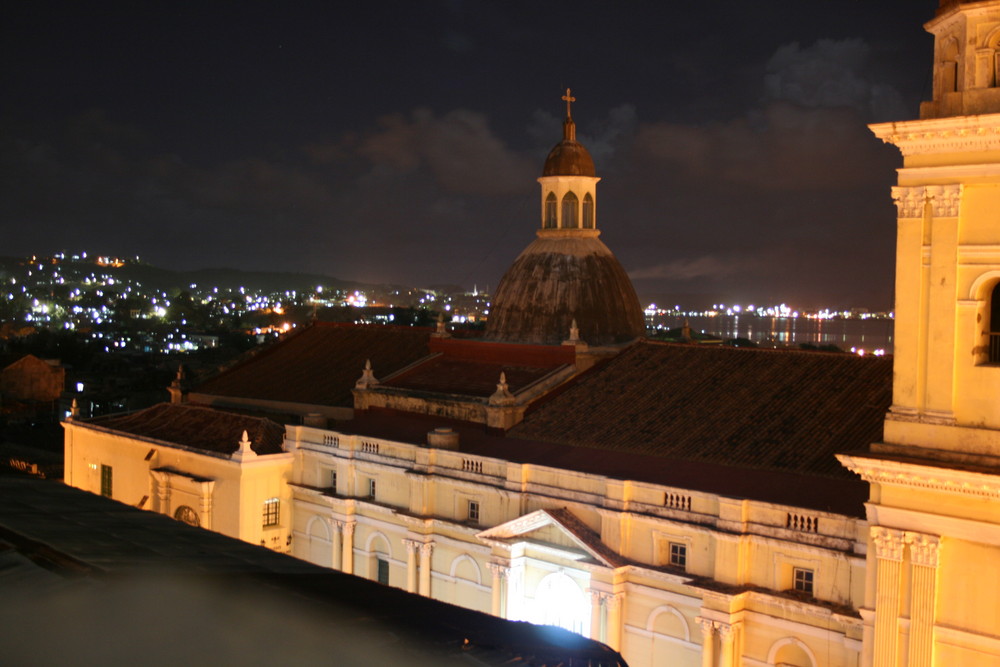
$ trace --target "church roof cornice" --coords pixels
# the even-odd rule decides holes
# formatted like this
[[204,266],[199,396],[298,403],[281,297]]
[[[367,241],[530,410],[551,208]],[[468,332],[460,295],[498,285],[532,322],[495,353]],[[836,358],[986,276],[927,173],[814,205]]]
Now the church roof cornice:
[[1000,113],[894,122],[869,125],[869,129],[882,141],[897,146],[904,156],[973,151],[989,151],[1000,150]]

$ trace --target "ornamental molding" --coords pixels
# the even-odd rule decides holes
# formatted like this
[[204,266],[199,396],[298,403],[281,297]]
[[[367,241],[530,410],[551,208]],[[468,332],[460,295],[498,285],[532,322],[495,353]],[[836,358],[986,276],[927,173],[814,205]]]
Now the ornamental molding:
[[963,184],[949,184],[945,185],[913,186],[892,186],[892,197],[897,208],[899,218],[923,218],[926,204],[930,204],[932,215],[936,217],[957,217],[959,213],[959,206],[962,192]]
[[903,560],[903,553],[905,542],[903,531],[891,529],[879,526],[872,526],[870,529],[871,536],[876,549],[876,555],[879,560],[888,560],[900,562]]
[[945,118],[885,123],[869,125],[869,129],[883,142],[892,144],[898,147],[903,156],[908,156],[945,153],[1000,150],[1000,114],[987,114],[974,116],[962,116]]
[[495,561],[487,562],[487,567],[491,574],[502,579],[506,579],[510,573],[510,568],[509,564],[505,564]]
[[837,457],[843,465],[867,482],[945,492],[961,495],[1000,501],[1000,475],[897,461],[838,454]]
[[910,547],[910,553],[912,564],[917,565],[934,568],[938,566],[939,559],[940,541],[938,537],[915,532],[906,531],[904,535],[904,540]]

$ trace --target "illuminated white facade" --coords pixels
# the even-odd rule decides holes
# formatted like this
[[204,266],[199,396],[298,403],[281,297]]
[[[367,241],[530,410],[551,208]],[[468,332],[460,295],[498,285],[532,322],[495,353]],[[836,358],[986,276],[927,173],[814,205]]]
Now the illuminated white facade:
[[865,522],[850,517],[527,464],[301,426],[288,428],[286,444],[296,455],[293,476],[293,555],[434,598],[513,619],[559,625],[605,642],[622,652],[631,665],[859,665],[863,624],[854,611],[863,599]]

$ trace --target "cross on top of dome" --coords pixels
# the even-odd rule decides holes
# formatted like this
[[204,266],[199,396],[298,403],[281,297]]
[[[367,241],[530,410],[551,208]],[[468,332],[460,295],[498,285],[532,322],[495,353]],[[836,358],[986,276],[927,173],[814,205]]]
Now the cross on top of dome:
[[576,101],[575,97],[571,96],[571,89],[567,87],[566,93],[561,99],[566,102],[566,106],[567,112],[566,114],[567,118],[571,118],[571,103]]

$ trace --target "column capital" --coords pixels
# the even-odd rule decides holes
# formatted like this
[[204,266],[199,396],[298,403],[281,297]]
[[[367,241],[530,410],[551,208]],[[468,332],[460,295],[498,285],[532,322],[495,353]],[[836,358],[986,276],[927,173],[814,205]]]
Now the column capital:
[[870,530],[871,536],[875,545],[876,555],[878,559],[901,562],[903,558],[903,549],[905,544],[903,531],[877,526],[872,526]]
[[356,525],[357,521],[337,521],[338,524],[343,533],[347,536],[352,536],[354,532]]
[[739,629],[742,624],[741,622],[732,622],[728,623],[719,621],[715,621],[715,629],[723,640],[729,639],[735,630]]
[[409,554],[415,554],[419,550],[421,543],[415,540],[409,539],[403,539],[406,549]]
[[695,620],[701,627],[703,632],[706,636],[710,636],[716,631],[717,622],[711,619],[699,616]]
[[910,547],[911,562],[915,565],[919,565],[934,568],[938,566],[939,559],[940,539],[935,536],[906,531],[904,535],[904,540]]
[[622,605],[625,596],[624,593],[603,593],[603,602],[607,609],[617,609]]
[[432,542],[423,542],[419,543],[419,547],[421,555],[426,556],[430,556],[436,543]]
[[506,578],[508,575],[510,570],[509,566],[499,562],[492,561],[487,563],[487,567],[492,574],[501,578]]

